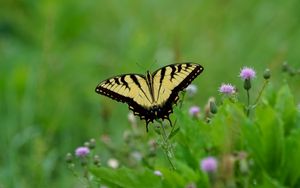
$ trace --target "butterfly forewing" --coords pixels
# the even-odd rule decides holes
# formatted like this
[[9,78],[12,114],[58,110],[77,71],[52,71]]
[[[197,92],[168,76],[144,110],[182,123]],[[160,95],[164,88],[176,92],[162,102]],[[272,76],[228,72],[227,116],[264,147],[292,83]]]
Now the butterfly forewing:
[[184,89],[203,71],[203,67],[198,64],[188,63],[183,63],[181,64],[175,64],[166,66],[154,72],[153,76],[154,98],[158,104],[162,104],[162,105],[168,101],[168,100],[172,102],[172,101],[176,102],[178,96],[178,92]]
[[151,106],[151,96],[144,76],[143,75],[133,74],[125,74],[127,75],[122,75],[111,78],[104,81],[99,84],[96,88],[96,92],[103,95],[107,96],[118,101],[125,102],[129,104],[130,106],[134,106],[133,102],[134,103],[138,104],[145,107],[145,108]]

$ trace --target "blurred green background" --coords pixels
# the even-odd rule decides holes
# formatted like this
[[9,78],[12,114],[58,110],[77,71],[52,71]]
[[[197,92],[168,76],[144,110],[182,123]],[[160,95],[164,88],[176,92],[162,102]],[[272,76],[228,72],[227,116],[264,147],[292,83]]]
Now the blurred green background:
[[[95,1],[63,0],[59,1],[43,0],[39,1],[3,0],[0,4],[0,121],[1,125],[0,138],[1,147],[0,162],[0,187],[68,187],[76,185],[77,181],[66,168],[64,157],[67,152],[71,152],[85,141],[93,137],[98,139],[102,133],[111,134],[113,142],[120,143],[123,131],[129,127],[127,120],[128,107],[97,95],[94,91],[95,86],[102,80],[114,75],[133,72],[144,73],[149,69],[153,71],[162,66],[170,63],[190,61],[202,64],[206,70],[194,83],[198,85],[197,104],[203,106],[210,95],[219,97],[217,90],[221,83],[229,82],[241,87],[243,83],[238,80],[238,72],[243,65],[255,68],[260,77],[266,67],[271,68],[274,83],[279,85],[284,78],[292,82],[292,91],[299,95],[299,77],[291,79],[280,74],[281,64],[286,61],[293,66],[299,66],[300,52],[300,0],[272,0],[258,1],[219,0],[165,1],[154,0],[148,1],[119,1],[115,0]],[[254,83],[256,88],[260,87],[262,78],[258,77]],[[298,104],[300,96],[296,95]]]

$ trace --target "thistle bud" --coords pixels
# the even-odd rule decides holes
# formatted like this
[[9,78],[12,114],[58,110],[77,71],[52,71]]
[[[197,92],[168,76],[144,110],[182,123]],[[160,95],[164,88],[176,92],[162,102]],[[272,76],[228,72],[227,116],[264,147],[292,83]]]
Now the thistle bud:
[[282,71],[284,72],[288,72],[289,68],[289,66],[287,62],[284,62],[282,65]]
[[71,153],[67,153],[65,159],[66,162],[70,164],[71,163],[73,162],[73,157]]
[[91,140],[90,138],[89,147],[90,149],[94,149],[96,145],[96,141],[93,137]]
[[296,70],[292,68],[290,69],[289,70],[289,75],[291,76],[295,76],[296,74]]
[[249,168],[248,163],[246,159],[243,159],[239,161],[239,164],[240,170],[243,175],[247,175],[249,172]]
[[264,72],[263,76],[265,80],[268,80],[271,76],[270,69],[266,69]]
[[85,142],[84,145],[85,147],[90,148],[90,142]]
[[214,100],[211,100],[209,103],[210,108],[210,112],[213,114],[216,114],[218,110],[217,111],[217,106]]
[[249,90],[251,87],[251,83],[250,79],[245,79],[244,82],[244,89]]
[[97,155],[96,154],[93,158],[93,161],[94,165],[99,166],[100,166],[100,157]]
[[239,165],[240,171],[243,175],[247,175],[249,172],[249,165],[247,159],[248,155],[247,153],[242,151],[243,152],[239,152],[237,158],[238,162],[239,160]]

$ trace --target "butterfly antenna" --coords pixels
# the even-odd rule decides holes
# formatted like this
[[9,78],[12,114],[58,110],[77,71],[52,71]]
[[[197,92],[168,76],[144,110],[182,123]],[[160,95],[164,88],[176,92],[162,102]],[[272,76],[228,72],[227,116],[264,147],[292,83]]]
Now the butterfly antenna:
[[152,68],[154,64],[158,64],[158,62],[156,59],[153,64],[152,62],[149,66],[148,64],[148,67],[146,67],[141,64],[137,62],[136,63],[137,66],[143,71],[148,70],[152,70]]
[[149,65],[147,70],[153,70],[153,65],[158,64],[158,61],[156,59],[154,62]]
[[137,62],[136,63],[137,67],[138,67],[143,71],[145,71],[145,67],[143,66],[141,66],[143,65]]

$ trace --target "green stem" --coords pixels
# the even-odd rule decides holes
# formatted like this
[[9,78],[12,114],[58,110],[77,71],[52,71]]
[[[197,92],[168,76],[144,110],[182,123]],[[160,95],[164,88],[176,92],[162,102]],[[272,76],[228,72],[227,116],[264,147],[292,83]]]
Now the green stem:
[[173,170],[177,170],[176,169],[171,160],[169,153],[171,153],[173,156],[172,145],[171,147],[168,141],[168,138],[164,127],[162,122],[160,122],[162,130],[164,131],[162,131],[163,135],[162,133],[163,140],[164,144],[163,142],[163,147],[162,147],[169,162]]
[[168,141],[171,135],[172,135],[174,130],[175,130],[177,120],[176,118],[174,125],[173,125],[171,130],[168,136],[167,135],[167,139]]
[[244,188],[248,188],[249,186],[249,182],[248,184],[249,180],[248,175],[245,179],[244,177]]
[[91,183],[89,179],[89,173],[87,167],[84,167],[84,172],[83,176],[86,180],[87,184],[87,187],[91,187]]
[[87,177],[82,178],[74,169],[75,168],[69,165],[68,168],[72,173],[74,177],[78,178],[79,182],[81,183],[86,187],[90,186],[89,185],[89,181],[85,178]]
[[263,92],[263,91],[267,85],[269,81],[267,80],[266,79],[260,91],[258,96],[255,101],[254,106],[256,106],[259,100],[260,99]]
[[183,101],[185,97],[185,92],[186,94],[185,90],[182,95],[182,98],[179,105],[179,109],[183,108],[182,107]]
[[247,117],[249,117],[250,113],[250,99],[249,88],[247,91]]

